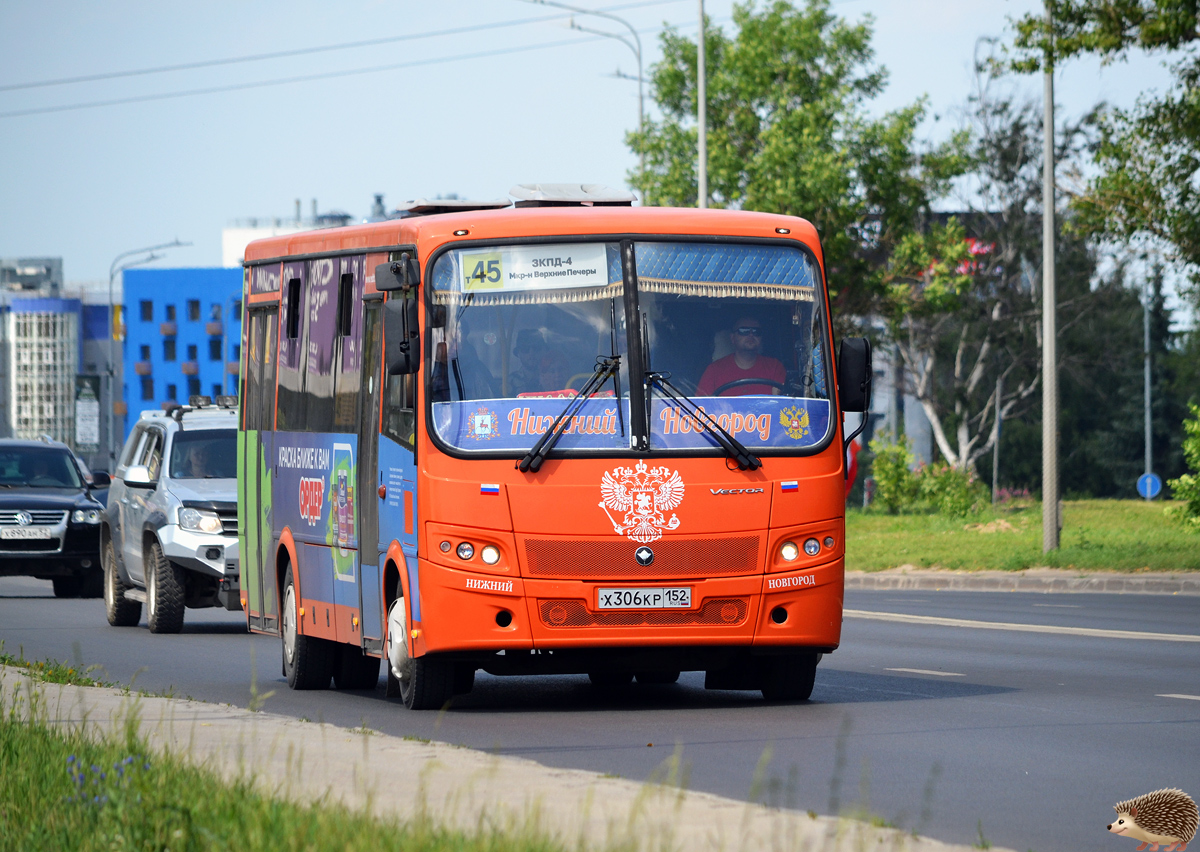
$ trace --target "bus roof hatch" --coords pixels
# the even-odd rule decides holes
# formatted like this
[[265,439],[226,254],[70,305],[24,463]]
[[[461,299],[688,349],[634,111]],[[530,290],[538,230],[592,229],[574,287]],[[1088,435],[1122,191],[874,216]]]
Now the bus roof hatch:
[[636,197],[628,191],[611,189],[601,184],[523,184],[515,186],[509,190],[510,196],[514,198],[516,207],[558,206],[631,206]]

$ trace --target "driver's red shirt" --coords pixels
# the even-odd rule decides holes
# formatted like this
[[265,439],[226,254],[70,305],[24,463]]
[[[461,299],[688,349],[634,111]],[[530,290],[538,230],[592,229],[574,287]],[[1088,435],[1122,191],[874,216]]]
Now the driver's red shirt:
[[[734,353],[711,363],[702,375],[698,387],[698,396],[713,396],[715,389],[727,383],[741,379],[766,379],[785,384],[786,372],[782,363],[776,359],[766,356],[759,356],[753,366],[745,371],[737,365]],[[780,390],[769,385],[747,384],[730,388],[722,392],[721,396],[758,395],[769,395]]]

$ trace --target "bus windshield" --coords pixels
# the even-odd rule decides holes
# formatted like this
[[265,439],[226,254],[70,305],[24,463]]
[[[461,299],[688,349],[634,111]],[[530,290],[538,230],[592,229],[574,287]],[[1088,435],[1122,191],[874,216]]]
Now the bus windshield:
[[[631,449],[720,452],[710,428],[661,391],[659,378],[687,397],[746,447],[771,451],[803,450],[822,443],[832,426],[819,268],[806,252],[788,245],[648,241],[633,243],[635,299],[626,299],[626,271],[619,242],[494,246],[451,250],[438,257],[432,275],[429,390],[433,431],[450,448],[461,453],[524,452],[534,445],[592,376],[600,360],[617,354],[621,360],[616,381],[608,380],[574,412],[554,450],[557,455]],[[645,407],[647,436],[639,442],[632,433],[630,376],[640,385],[633,393]],[[644,344],[643,363],[631,364],[628,346],[630,328]]]

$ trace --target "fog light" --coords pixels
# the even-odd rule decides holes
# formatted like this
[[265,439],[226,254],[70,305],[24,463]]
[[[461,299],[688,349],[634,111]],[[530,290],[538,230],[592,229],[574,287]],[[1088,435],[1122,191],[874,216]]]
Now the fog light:
[[506,610],[501,610],[496,615],[495,620],[498,626],[502,628],[506,628],[511,625],[513,618],[511,613]]
[[820,550],[820,544],[817,539],[813,538],[805,540],[804,547],[805,553],[809,556],[816,556]]
[[457,556],[464,561],[472,559],[474,555],[474,548],[469,542],[461,542],[457,548]]
[[89,559],[82,559],[81,562],[81,567],[86,568],[90,568],[92,565],[92,561]]
[[206,549],[206,558],[211,561],[221,560],[222,556],[222,552],[220,548],[216,547],[210,547]]
[[500,558],[500,552],[495,546],[487,545],[482,548],[480,553],[482,561],[486,564],[491,565],[497,564]]
[[824,542],[824,546],[830,549],[834,547],[835,543],[834,539],[831,537],[825,537]]
[[781,607],[775,607],[771,613],[771,618],[774,623],[781,624],[787,620],[787,612],[785,608]]
[[439,546],[441,551],[446,553],[450,552],[452,545],[450,541],[442,541]]
[[788,562],[794,561],[798,558],[799,552],[797,545],[793,542],[787,541],[780,546],[779,553],[782,559]]

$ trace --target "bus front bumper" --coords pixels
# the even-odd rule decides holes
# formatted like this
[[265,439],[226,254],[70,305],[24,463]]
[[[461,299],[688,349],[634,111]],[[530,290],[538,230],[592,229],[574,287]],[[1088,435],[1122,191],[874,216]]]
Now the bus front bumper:
[[[760,649],[766,653],[805,649],[832,651],[840,642],[844,586],[844,560],[840,558],[799,572],[651,582],[552,580],[478,574],[448,568],[420,560],[421,642],[416,652],[458,653],[576,649],[733,646]],[[682,587],[691,588],[691,609],[600,609],[597,604],[599,588]]]

